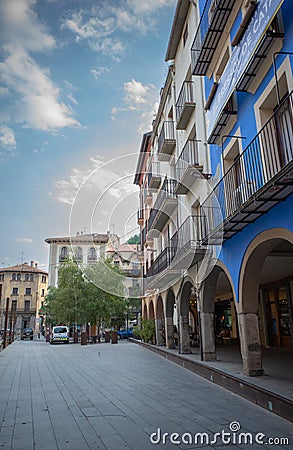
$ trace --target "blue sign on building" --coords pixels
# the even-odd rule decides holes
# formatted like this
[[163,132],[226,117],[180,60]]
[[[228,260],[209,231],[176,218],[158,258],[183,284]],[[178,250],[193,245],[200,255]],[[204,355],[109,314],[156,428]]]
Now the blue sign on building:
[[218,88],[210,108],[207,113],[208,127],[208,136],[209,138],[221,112],[223,108],[229,99],[242,75],[248,63],[263,35],[283,2],[283,0],[259,0],[255,12],[240,42],[235,48],[225,69],[219,82]]

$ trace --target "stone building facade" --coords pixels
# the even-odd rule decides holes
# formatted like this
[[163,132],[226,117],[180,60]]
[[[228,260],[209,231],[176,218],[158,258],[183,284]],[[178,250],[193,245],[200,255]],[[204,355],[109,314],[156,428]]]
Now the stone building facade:
[[31,264],[25,263],[1,269],[0,272],[0,292],[1,324],[1,329],[4,330],[5,326],[5,320],[7,300],[8,298],[8,314],[7,327],[14,332],[15,337],[19,337],[24,328],[32,328],[35,333],[41,332],[43,328],[43,307],[48,285],[48,273],[38,268],[38,264],[31,260]]

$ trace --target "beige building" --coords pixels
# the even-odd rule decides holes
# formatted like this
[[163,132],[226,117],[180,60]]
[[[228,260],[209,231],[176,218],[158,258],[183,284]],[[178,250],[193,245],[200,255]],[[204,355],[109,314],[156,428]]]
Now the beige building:
[[110,235],[110,233],[95,233],[87,234],[79,231],[76,236],[70,237],[54,237],[45,239],[45,242],[50,245],[49,254],[49,286],[57,286],[58,278],[58,270],[60,266],[63,263],[69,260],[73,260],[81,266],[83,266],[96,263],[100,257],[106,257],[106,253],[109,247],[118,243],[118,236],[114,235]]
[[42,309],[48,285],[48,273],[38,268],[38,264],[31,260],[31,264],[25,263],[5,268],[0,271],[0,295],[1,331],[5,328],[6,305],[8,301],[8,315],[7,328],[14,331],[16,337],[20,335],[22,330],[28,327],[33,328],[34,332],[37,333],[42,331],[43,322]]

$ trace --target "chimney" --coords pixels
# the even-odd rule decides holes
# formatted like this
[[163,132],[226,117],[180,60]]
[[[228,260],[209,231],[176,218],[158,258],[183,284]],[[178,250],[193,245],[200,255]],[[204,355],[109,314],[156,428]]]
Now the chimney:
[[31,261],[31,267],[35,266],[34,265],[34,261]]
[[35,264],[35,268],[37,269],[38,268],[38,264],[36,262]]

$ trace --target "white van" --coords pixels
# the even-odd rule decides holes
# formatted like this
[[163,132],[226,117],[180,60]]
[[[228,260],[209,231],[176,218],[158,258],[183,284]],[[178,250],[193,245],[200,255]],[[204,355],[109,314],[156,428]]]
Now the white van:
[[53,327],[50,341],[50,344],[59,343],[64,343],[68,344],[69,342],[69,329],[67,326],[59,325],[60,326],[55,326]]

